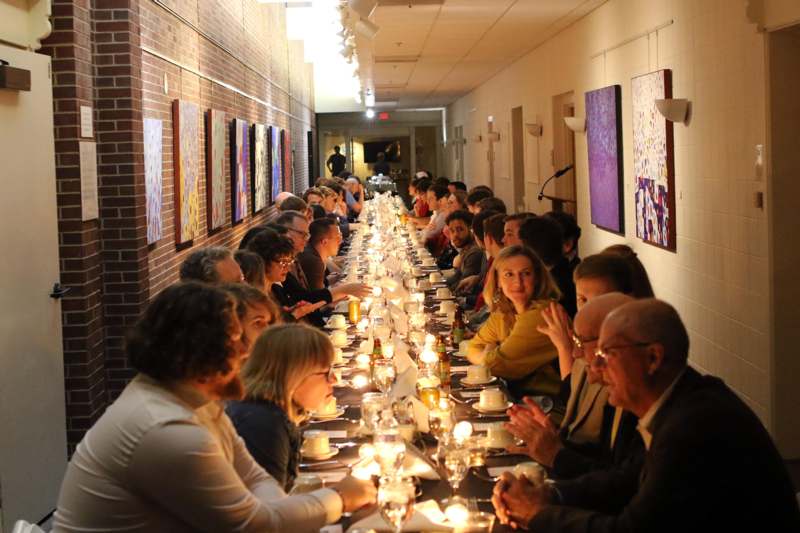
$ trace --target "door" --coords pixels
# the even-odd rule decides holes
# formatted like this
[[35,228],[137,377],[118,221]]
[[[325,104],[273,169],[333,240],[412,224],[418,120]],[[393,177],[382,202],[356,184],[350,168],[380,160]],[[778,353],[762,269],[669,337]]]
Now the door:
[[524,129],[523,120],[523,111],[521,106],[513,108],[511,112],[512,156],[512,169],[514,212],[526,212],[525,195],[524,151],[524,142],[523,133]]
[[14,66],[31,70],[31,92],[0,89],[0,179],[3,189],[0,199],[0,235],[5,253],[0,254],[0,355],[2,367],[0,379],[0,500],[2,507],[2,530],[10,532],[16,519],[38,522],[54,509],[60,484],[66,467],[65,397],[61,327],[61,307],[59,301],[48,296],[59,276],[56,193],[51,82],[49,75],[50,57],[0,45],[0,56]]
[[464,181],[464,145],[465,141],[463,133],[463,126],[460,125],[455,127],[454,132],[454,154],[456,162],[455,166],[456,170],[456,181]]
[[571,91],[553,97],[553,162],[554,172],[573,164],[573,169],[556,179],[553,188],[554,193],[548,193],[560,199],[560,202],[554,201],[553,208],[558,210],[559,208],[577,217],[576,190],[574,164],[575,160],[574,137],[574,132],[565,125],[563,118],[574,116],[574,99],[573,92]]

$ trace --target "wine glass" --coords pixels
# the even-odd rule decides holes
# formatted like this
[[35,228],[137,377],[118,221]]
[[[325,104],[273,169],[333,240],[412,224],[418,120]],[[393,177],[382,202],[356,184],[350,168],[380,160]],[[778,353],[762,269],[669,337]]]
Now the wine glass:
[[461,482],[465,477],[470,465],[470,453],[468,448],[465,448],[452,441],[444,450],[444,465],[447,478],[455,495]]
[[373,381],[380,391],[385,394],[389,392],[396,378],[396,371],[393,360],[389,359],[377,359],[373,364]]
[[441,401],[440,404],[434,408],[429,410],[428,415],[428,424],[430,433],[437,439],[437,449],[434,456],[438,459],[441,454],[443,444],[446,444],[449,440],[450,435],[455,422],[454,412],[450,405],[443,405]]
[[385,476],[380,479],[377,499],[381,515],[387,523],[394,527],[396,533],[400,533],[404,524],[412,516],[415,498],[415,489],[413,481],[409,478]]

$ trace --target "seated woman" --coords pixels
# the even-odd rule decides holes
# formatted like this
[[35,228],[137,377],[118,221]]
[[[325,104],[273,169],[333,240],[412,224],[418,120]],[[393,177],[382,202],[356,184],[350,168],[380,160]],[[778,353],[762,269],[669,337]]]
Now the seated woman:
[[334,379],[332,372],[333,346],[325,334],[311,327],[299,324],[284,324],[268,328],[257,340],[240,374],[245,388],[245,400],[228,404],[226,411],[254,459],[288,491],[296,478],[300,460],[301,435],[298,427],[305,419],[308,411],[316,408],[332,396]]
[[281,317],[281,312],[274,300],[266,293],[253,286],[242,283],[234,283],[221,286],[236,300],[236,312],[243,329],[243,335],[251,347],[260,334],[271,325],[282,322]]
[[507,379],[510,391],[516,398],[526,394],[558,395],[560,380],[558,374],[556,349],[548,337],[536,329],[543,324],[542,311],[550,302],[559,298],[560,294],[546,267],[531,249],[524,246],[517,245],[502,249],[493,263],[487,275],[484,297],[492,314],[471,341],[467,355],[471,363],[485,365],[491,370],[492,374]]

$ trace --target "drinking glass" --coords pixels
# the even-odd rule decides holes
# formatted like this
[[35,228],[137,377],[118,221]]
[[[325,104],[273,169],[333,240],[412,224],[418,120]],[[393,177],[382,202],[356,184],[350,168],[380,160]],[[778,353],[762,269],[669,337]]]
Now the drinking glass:
[[454,411],[451,405],[442,405],[441,403],[434,408],[429,410],[428,419],[429,431],[437,440],[437,449],[435,453],[437,460],[441,457],[442,447],[450,442],[450,438],[455,421]]
[[452,442],[444,448],[444,465],[446,474],[453,491],[453,495],[455,495],[461,482],[465,477],[470,465],[470,450],[459,445],[454,442]]
[[393,360],[389,359],[377,359],[373,364],[373,380],[378,389],[385,394],[389,392],[396,378],[396,372]]
[[362,423],[364,427],[368,432],[373,433],[380,419],[380,415],[384,408],[387,402],[386,396],[380,393],[365,393],[362,397],[361,413],[362,415]]
[[464,444],[469,452],[469,467],[477,467],[484,466],[486,463],[487,450],[486,446],[485,437],[481,436],[474,436],[467,439]]
[[377,499],[381,515],[387,523],[394,527],[395,533],[400,533],[404,524],[412,516],[413,512],[415,497],[415,488],[412,479],[408,478],[384,476],[380,479]]
[[463,524],[455,525],[453,529],[453,533],[491,533],[496,517],[493,513],[474,511],[469,511]]
[[373,443],[376,450],[375,459],[380,467],[382,475],[396,475],[402,467],[405,458],[406,448],[405,440],[395,426],[394,431],[390,432],[382,431],[378,429]]

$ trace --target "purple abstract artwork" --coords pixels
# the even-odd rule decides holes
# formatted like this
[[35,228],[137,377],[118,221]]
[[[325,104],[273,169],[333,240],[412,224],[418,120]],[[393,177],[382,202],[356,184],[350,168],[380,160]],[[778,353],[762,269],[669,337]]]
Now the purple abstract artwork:
[[674,251],[676,247],[675,218],[674,153],[673,125],[660,114],[655,105],[655,99],[672,98],[670,70],[661,70],[632,79],[633,135],[636,235],[645,242]]
[[591,214],[591,222],[597,226],[618,233],[624,233],[624,203],[621,195],[623,179],[621,112],[621,89],[618,84],[585,93],[586,116]]
[[233,223],[243,220],[247,212],[249,190],[248,173],[250,169],[249,160],[249,125],[246,121],[239,119],[235,119],[232,124],[232,184],[231,188],[232,192],[232,215]]

